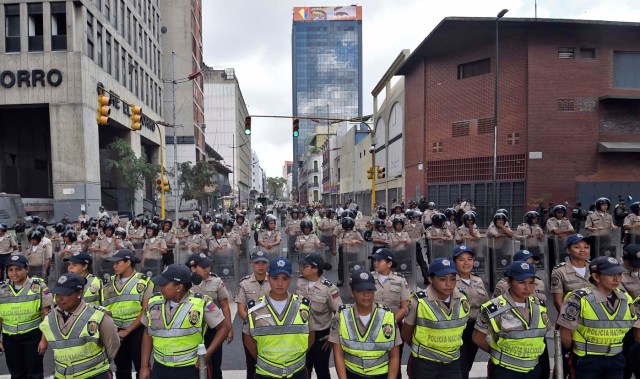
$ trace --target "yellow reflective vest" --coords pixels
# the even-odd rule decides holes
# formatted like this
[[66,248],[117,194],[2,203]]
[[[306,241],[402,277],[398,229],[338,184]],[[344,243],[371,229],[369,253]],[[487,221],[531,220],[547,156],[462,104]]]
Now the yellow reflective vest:
[[153,341],[153,354],[155,361],[165,366],[174,367],[194,366],[196,362],[198,345],[203,343],[205,327],[203,325],[205,306],[206,300],[200,295],[190,295],[187,302],[181,303],[175,311],[171,320],[166,318],[166,301],[162,295],[154,295],[149,301],[146,312],[147,319],[149,320],[147,330]]
[[110,281],[102,289],[102,306],[108,309],[111,314],[115,324],[120,329],[125,329],[133,323],[142,310],[142,306],[143,296],[149,283],[149,279],[141,273],[135,272],[124,285],[122,290],[118,291],[115,286],[114,281],[120,279],[113,275]]
[[83,296],[83,300],[87,303],[96,305],[100,305],[100,300],[102,284],[101,279],[90,274],[86,277],[87,283],[84,288]]
[[468,318],[470,307],[467,299],[464,294],[457,300],[448,315],[446,309],[442,309],[437,301],[428,300],[425,292],[421,291],[414,295],[418,302],[416,323],[412,339],[411,349],[413,357],[444,363],[450,363],[460,358],[460,348],[463,342],[462,337]]
[[109,370],[109,360],[105,349],[100,340],[99,326],[107,310],[87,303],[84,310],[80,313],[69,331],[66,335],[61,332],[57,320],[56,311],[50,312],[40,326],[44,336],[53,351],[55,364],[55,378],[83,379],[93,377]]
[[344,355],[344,361],[348,370],[362,376],[376,376],[388,373],[389,357],[389,351],[394,348],[396,336],[395,318],[394,314],[384,308],[378,307],[374,309],[366,333],[362,336],[358,330],[354,307],[347,305],[340,307],[339,313],[340,321],[340,342]]
[[625,335],[632,327],[637,318],[633,299],[626,293],[619,299],[617,307],[611,315],[605,304],[597,302],[592,289],[586,288],[568,293],[567,297],[574,295],[580,299],[580,311],[578,328],[572,332],[573,346],[573,352],[578,356],[592,355],[613,356],[622,352],[623,339]]
[[285,309],[282,320],[269,303],[265,296],[260,297],[248,310],[249,333],[257,342],[257,354],[256,373],[261,376],[281,378],[290,378],[296,373],[305,368],[305,361],[309,335],[308,320],[310,316],[309,300],[305,298],[300,298],[296,295],[292,295]]
[[37,278],[27,278],[23,287],[19,290],[15,290],[11,283],[3,283],[0,287],[0,317],[2,320],[2,332],[7,335],[23,334],[37,329],[42,320],[41,307],[42,303],[43,287],[45,287],[44,280]]
[[[481,310],[488,315],[491,334],[490,346],[491,350],[490,354],[493,364],[498,365],[517,372],[527,373],[536,367],[539,357],[543,353],[545,346],[546,325],[548,321],[546,306],[530,296],[527,300],[530,313],[529,323],[522,318],[518,312],[502,295],[482,305]],[[508,330],[504,330],[503,325],[507,321],[510,326]]]

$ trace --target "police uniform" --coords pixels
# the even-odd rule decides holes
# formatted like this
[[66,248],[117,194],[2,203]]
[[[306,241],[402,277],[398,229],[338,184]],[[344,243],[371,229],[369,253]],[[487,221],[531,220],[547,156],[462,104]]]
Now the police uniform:
[[473,332],[480,308],[483,304],[489,300],[488,292],[482,279],[472,273],[469,280],[465,280],[459,275],[456,276],[456,283],[458,290],[466,296],[470,307],[468,319],[462,338],[464,342],[461,348],[461,354],[460,361],[462,373],[462,378],[467,379],[477,353],[478,347],[473,343],[472,338]]
[[[0,319],[2,319],[2,340],[8,369],[13,378],[28,378],[43,379],[43,356],[38,354],[37,348],[41,338],[41,333],[38,327],[42,320],[42,311],[48,309],[53,304],[53,298],[43,279],[28,276],[23,285],[18,288],[10,281],[0,284]],[[23,256],[13,256],[8,264],[24,267],[27,262]]]
[[446,229],[448,230],[452,237],[456,238],[455,237],[457,230],[458,227],[455,221],[446,221]]
[[422,222],[426,230],[428,228],[432,225],[432,216],[436,214],[438,210],[432,209],[426,209],[423,214],[422,218]]
[[171,228],[169,231],[165,232],[162,230],[159,231],[158,237],[164,239],[167,246],[167,252],[162,256],[163,264],[165,267],[169,265],[174,263],[175,257],[174,253],[174,249],[176,245],[176,236],[173,230]]
[[407,250],[411,244],[412,240],[408,233],[403,231],[402,232],[398,232],[394,230],[394,231],[388,233],[387,238],[387,244],[388,248],[394,251]]
[[[527,223],[521,223],[517,228],[514,234],[513,238],[521,242],[521,246],[531,251],[532,246],[538,244],[544,240],[544,232],[540,226],[536,224],[530,225]],[[537,254],[540,251],[532,251]]]
[[441,228],[433,226],[429,226],[426,231],[426,235],[427,239],[434,239],[438,237],[445,237],[449,239],[450,240],[452,239],[452,235],[448,229],[446,228]]
[[229,231],[231,232],[225,232],[224,236],[227,238],[229,244],[236,252],[239,251],[239,247],[242,245],[242,241],[239,233],[233,230]]
[[254,274],[252,274],[242,278],[238,284],[238,292],[234,298],[234,302],[237,303],[247,304],[251,301],[254,301],[270,292],[270,287],[269,283],[266,279],[260,283],[256,278]]
[[250,238],[251,230],[250,226],[246,220],[244,220],[243,224],[238,224],[237,220],[233,227],[233,230],[238,233],[239,233],[240,237],[242,240],[246,240]]
[[248,318],[243,327],[243,333],[252,337],[256,342],[257,348],[256,379],[269,378],[282,378],[307,379],[306,364],[306,355],[308,348],[309,333],[314,330],[313,320],[310,316],[310,301],[305,298],[289,294],[282,313],[278,313],[269,300],[267,295],[261,297],[256,301],[249,302]]
[[631,213],[624,218],[623,225],[624,230],[625,228],[625,233],[630,237],[624,240],[629,244],[636,244],[640,243],[640,215],[635,214]]
[[374,302],[385,307],[394,314],[401,308],[401,303],[405,301],[409,301],[411,297],[411,292],[408,284],[405,278],[392,271],[388,276],[384,277],[377,272],[372,273],[375,281],[376,291],[374,297]]
[[[184,239],[185,243],[185,249],[182,251],[186,250],[189,255],[193,253],[200,252],[207,252],[207,242],[202,234],[193,234]],[[185,262],[177,262],[182,264]]]
[[549,372],[543,372],[543,366],[539,361],[545,349],[545,335],[550,326],[545,303],[531,296],[524,302],[524,307],[515,302],[515,301],[507,290],[505,293],[483,304],[474,328],[485,335],[490,336],[490,358],[489,371],[492,378],[545,378],[549,377]]
[[6,231],[3,236],[0,236],[0,281],[4,281],[4,276],[6,269],[6,265],[14,252],[17,252],[18,245],[11,235],[10,236]]
[[295,246],[296,244],[296,249],[299,254],[306,254],[318,252],[322,249],[319,247],[320,243],[319,237],[312,233],[307,234],[301,234],[297,236]]
[[115,236],[108,237],[104,236],[99,241],[98,245],[100,249],[106,249],[107,253],[103,252],[100,253],[102,258],[107,258],[113,256],[117,250],[116,251],[115,240]]
[[[277,230],[269,230],[265,228],[261,230],[258,236],[259,245],[259,249],[267,253],[270,258],[275,258],[279,257],[280,252],[281,236],[280,232],[276,229]],[[272,245],[276,243],[277,242],[279,243],[269,248],[264,247],[262,244],[268,244]]]
[[212,230],[212,226],[215,225],[211,222],[207,223],[203,222],[202,225],[202,234],[206,240],[210,240],[211,239],[213,234]]
[[145,229],[141,226],[137,227],[137,228],[132,225],[130,225],[128,230],[127,232],[128,238],[133,244],[136,250],[137,249],[141,249],[143,245],[144,240],[144,236],[146,229]]
[[24,250],[23,255],[27,259],[29,267],[29,274],[34,276],[39,277],[44,279],[47,275],[48,267],[50,266],[50,262],[52,258],[52,253],[50,249],[48,249],[46,245],[41,242],[41,243],[35,246],[30,245]]
[[[143,246],[142,262],[141,266],[143,271],[151,271],[153,275],[158,275],[161,271],[163,266],[162,259],[162,255],[161,250],[166,250],[167,246],[165,240],[159,237],[152,237],[146,239]],[[183,261],[178,263],[184,263]]]
[[186,254],[184,255],[189,255],[191,254],[187,246],[187,240],[189,236],[190,238],[190,234],[186,226],[184,228],[180,227],[178,227],[175,231],[175,237],[177,241],[178,246],[176,247],[180,252]]
[[579,289],[592,286],[588,279],[590,275],[588,265],[586,267],[586,273],[584,277],[579,275],[571,264],[569,258],[567,257],[564,262],[559,264],[552,270],[551,279],[551,294],[563,294],[563,297],[570,292]]
[[286,223],[285,230],[287,234],[287,242],[288,252],[292,252],[296,251],[295,244],[298,235],[301,234],[300,224],[302,220],[298,219],[289,219]]
[[133,244],[130,240],[124,239],[120,237],[116,237],[115,240],[115,244],[116,250],[125,249],[127,249],[132,251],[136,250]]
[[455,236],[456,241],[460,244],[468,244],[468,241],[472,239],[480,239],[480,234],[477,225],[473,224],[472,228],[470,229],[465,225],[461,225],[457,230]]
[[[546,303],[547,301],[546,290],[546,286],[543,280],[535,278],[534,286],[533,297]],[[496,284],[492,297],[495,298],[504,294],[508,292],[509,286],[507,278],[501,278]]]
[[315,369],[317,378],[330,378],[329,361],[332,350],[324,351],[322,348],[325,342],[323,338],[329,335],[331,323],[334,315],[343,303],[337,287],[331,282],[322,276],[315,282],[311,282],[301,277],[297,280],[295,294],[302,298],[307,298],[310,302],[310,311],[315,327],[315,337],[313,346],[309,349],[306,359],[307,372],[311,373]]
[[[374,254],[380,249],[387,246],[387,244],[388,234],[386,230],[380,231],[379,232],[378,228],[374,228],[372,232],[372,242],[373,246],[372,249],[371,254]],[[380,242],[378,241],[384,241],[384,243]]]
[[557,235],[553,231],[566,235],[574,233],[574,229],[569,219],[565,217],[561,219],[557,219],[556,217],[550,217],[547,221],[545,227],[548,235],[551,239]]

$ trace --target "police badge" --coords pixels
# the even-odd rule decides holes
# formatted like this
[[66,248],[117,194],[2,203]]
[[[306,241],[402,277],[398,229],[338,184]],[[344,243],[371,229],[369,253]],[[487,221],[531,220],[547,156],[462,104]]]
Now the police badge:
[[306,309],[301,309],[300,312],[300,316],[303,321],[304,322],[306,323],[308,321],[309,317],[309,311]]
[[390,324],[384,324],[382,327],[385,338],[390,339],[393,332],[393,326]]
[[461,304],[463,309],[465,312],[466,313],[468,313],[470,309],[470,306],[468,300],[465,298],[461,300]]
[[193,325],[197,324],[198,321],[200,317],[200,312],[198,311],[191,311],[189,315],[189,322]]
[[94,294],[99,290],[99,286],[96,284],[91,284],[89,288],[90,292],[93,294]]
[[144,283],[139,282],[136,287],[136,291],[139,293],[143,293],[144,292],[146,287]]
[[90,336],[93,336],[97,333],[98,329],[98,325],[96,321],[89,321],[87,324],[87,331]]

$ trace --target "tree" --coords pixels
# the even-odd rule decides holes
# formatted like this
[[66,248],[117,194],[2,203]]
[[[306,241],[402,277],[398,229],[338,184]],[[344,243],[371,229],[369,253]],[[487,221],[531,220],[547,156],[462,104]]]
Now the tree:
[[283,188],[286,183],[286,179],[281,177],[267,177],[267,185],[268,197],[274,200],[278,200],[282,199],[283,195]]
[[181,203],[184,201],[196,200],[200,202],[204,201],[211,194],[205,191],[205,187],[215,185],[214,177],[216,172],[212,164],[202,160],[194,165],[190,162],[178,163],[179,179],[179,184],[181,191]]
[[106,159],[106,169],[115,169],[119,177],[121,182],[129,191],[127,197],[131,207],[130,211],[134,214],[133,206],[133,202],[135,198],[135,191],[140,190],[144,188],[145,180],[153,180],[158,174],[160,170],[160,165],[152,164],[147,162],[147,156],[143,153],[139,158],[124,139],[118,138],[107,146],[116,153],[116,159]]

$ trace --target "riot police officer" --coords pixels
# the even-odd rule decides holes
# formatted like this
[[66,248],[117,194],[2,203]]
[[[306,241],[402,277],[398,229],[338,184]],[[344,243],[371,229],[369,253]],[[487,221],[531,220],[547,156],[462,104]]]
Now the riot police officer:
[[272,258],[279,256],[280,252],[281,236],[280,231],[276,227],[276,217],[272,215],[267,215],[264,220],[263,227],[258,236],[258,241],[259,249],[268,254]]
[[164,239],[167,247],[166,253],[162,256],[163,264],[163,268],[169,266],[167,265],[173,264],[175,260],[174,251],[176,247],[176,236],[173,230],[173,223],[171,219],[166,219],[161,222],[161,227],[162,229],[158,235],[160,238]]
[[296,250],[299,254],[304,255],[312,253],[321,251],[322,246],[320,241],[318,237],[313,233],[312,234],[313,225],[311,221],[305,221],[300,222],[300,227],[302,234],[298,235],[295,244]]
[[149,270],[156,275],[160,273],[162,269],[162,255],[166,254],[167,245],[164,239],[158,237],[159,233],[159,229],[158,225],[154,223],[151,223],[146,226],[145,230],[146,238],[142,249],[143,251],[142,256],[141,267],[142,271],[146,273]]
[[89,304],[99,305],[101,302],[102,280],[92,274],[92,257],[90,253],[76,251],[71,255],[63,260],[67,265],[67,271],[70,273],[74,273],[80,275],[85,278],[86,282],[85,288],[81,295],[86,303]]
[[[358,231],[354,230],[355,226],[355,220],[348,216],[342,216],[341,225],[342,230],[339,235],[337,242],[339,247],[338,252],[339,256],[338,279],[337,286],[339,287],[343,285],[344,275],[344,260],[343,254],[346,254],[345,249],[348,250],[354,249],[358,245],[364,243],[364,240]],[[342,213],[348,212],[346,211]]]

